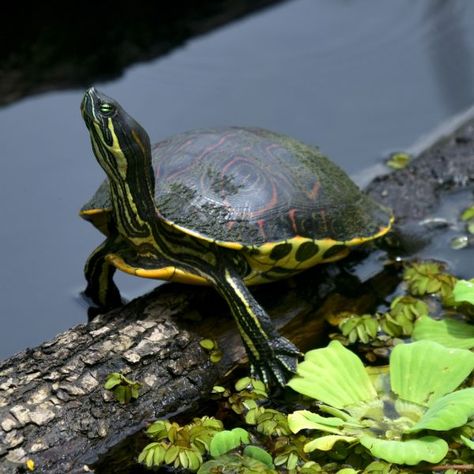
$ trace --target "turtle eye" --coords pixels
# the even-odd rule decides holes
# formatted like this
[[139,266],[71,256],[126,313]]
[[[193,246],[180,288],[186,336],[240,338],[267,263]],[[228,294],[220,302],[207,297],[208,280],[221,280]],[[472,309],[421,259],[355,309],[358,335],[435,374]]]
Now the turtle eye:
[[101,113],[108,116],[112,115],[115,111],[115,107],[114,105],[110,103],[105,102],[100,104],[99,109]]

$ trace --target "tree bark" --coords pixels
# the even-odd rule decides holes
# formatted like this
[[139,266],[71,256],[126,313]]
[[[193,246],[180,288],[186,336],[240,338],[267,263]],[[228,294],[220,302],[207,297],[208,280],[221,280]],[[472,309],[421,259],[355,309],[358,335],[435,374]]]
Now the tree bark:
[[[100,315],[89,324],[80,325],[35,348],[20,353],[0,364],[0,473],[13,473],[30,458],[34,461],[38,472],[55,473],[88,472],[86,466],[97,461],[98,457],[130,435],[138,432],[154,419],[186,411],[206,399],[213,385],[223,382],[229,370],[246,361],[238,333],[225,305],[211,289],[168,284],[107,314]],[[324,336],[324,318],[329,313],[347,309],[369,312],[378,301],[377,294],[389,294],[399,282],[395,271],[382,271],[363,283],[344,269],[342,263],[322,266],[305,272],[293,279],[254,289],[256,297],[269,312],[280,332],[297,344],[303,351],[315,346]],[[370,194],[393,208],[398,222],[403,225],[423,218],[446,189],[456,189],[474,184],[474,124],[469,121],[465,126],[425,152],[405,169],[375,179],[368,188]],[[106,377],[110,372],[120,372],[141,384],[139,399],[127,404],[118,403],[111,392],[102,388]],[[215,338],[224,355],[219,364],[213,364],[198,342],[205,337]],[[350,288],[348,296],[340,294],[342,288]],[[352,262],[364,253],[356,251]],[[335,288],[340,292],[334,297]]]

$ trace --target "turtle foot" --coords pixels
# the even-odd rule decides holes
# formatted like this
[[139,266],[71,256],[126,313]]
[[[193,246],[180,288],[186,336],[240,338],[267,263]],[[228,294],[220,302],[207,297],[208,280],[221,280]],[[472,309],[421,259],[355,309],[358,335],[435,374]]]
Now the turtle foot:
[[118,307],[124,304],[119,291],[115,284],[110,285],[107,287],[107,291],[100,291],[98,286],[89,284],[84,291],[83,294],[92,304],[102,310],[110,310]]
[[277,337],[268,341],[267,351],[262,360],[252,360],[252,374],[256,375],[268,386],[277,386],[284,387],[288,381],[294,374],[296,370],[298,359],[302,355],[296,346],[284,337]]

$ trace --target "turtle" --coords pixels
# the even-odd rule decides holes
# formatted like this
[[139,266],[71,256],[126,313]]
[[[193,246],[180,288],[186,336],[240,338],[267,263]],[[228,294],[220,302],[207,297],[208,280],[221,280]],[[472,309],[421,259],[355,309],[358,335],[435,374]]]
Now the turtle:
[[270,386],[284,386],[295,371],[301,353],[296,346],[277,332],[264,308],[258,303],[248,287],[290,277],[317,264],[336,261],[346,256],[351,247],[384,236],[392,226],[393,214],[362,192],[343,170],[333,163],[316,148],[284,135],[255,127],[227,127],[192,130],[165,139],[152,146],[147,132],[118,102],[92,87],[85,92],[81,105],[82,116],[88,129],[94,155],[107,177],[92,198],[81,208],[80,215],[105,235],[107,239],[88,257],[84,270],[87,285],[84,293],[98,307],[109,310],[122,304],[120,293],[112,278],[117,269],[136,276],[193,284],[211,285],[224,298],[237,325],[254,375]]

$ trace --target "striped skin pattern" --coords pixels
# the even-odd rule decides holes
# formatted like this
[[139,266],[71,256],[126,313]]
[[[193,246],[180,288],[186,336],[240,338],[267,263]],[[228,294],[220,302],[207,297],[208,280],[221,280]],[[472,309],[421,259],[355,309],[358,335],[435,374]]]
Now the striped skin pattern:
[[[86,293],[98,305],[109,308],[120,304],[120,294],[112,279],[116,268],[139,276],[213,285],[229,305],[240,332],[254,373],[267,383],[283,385],[296,368],[299,350],[275,331],[267,314],[248,290],[246,284],[260,283],[288,276],[322,261],[332,261],[346,255],[348,247],[377,237],[387,231],[391,223],[390,214],[362,196],[345,174],[314,150],[289,138],[259,129],[231,128],[220,130],[190,132],[160,143],[151,150],[149,139],[143,128],[112,99],[91,89],[86,92],[80,108],[89,132],[94,153],[108,179],[80,212],[108,237],[91,255],[85,265]],[[346,203],[326,207],[340,192],[339,186],[344,186]],[[338,216],[342,211],[350,223],[343,234],[343,222]],[[330,183],[332,190],[323,191]],[[358,207],[366,204],[364,212]],[[367,223],[369,232],[362,228]]]

